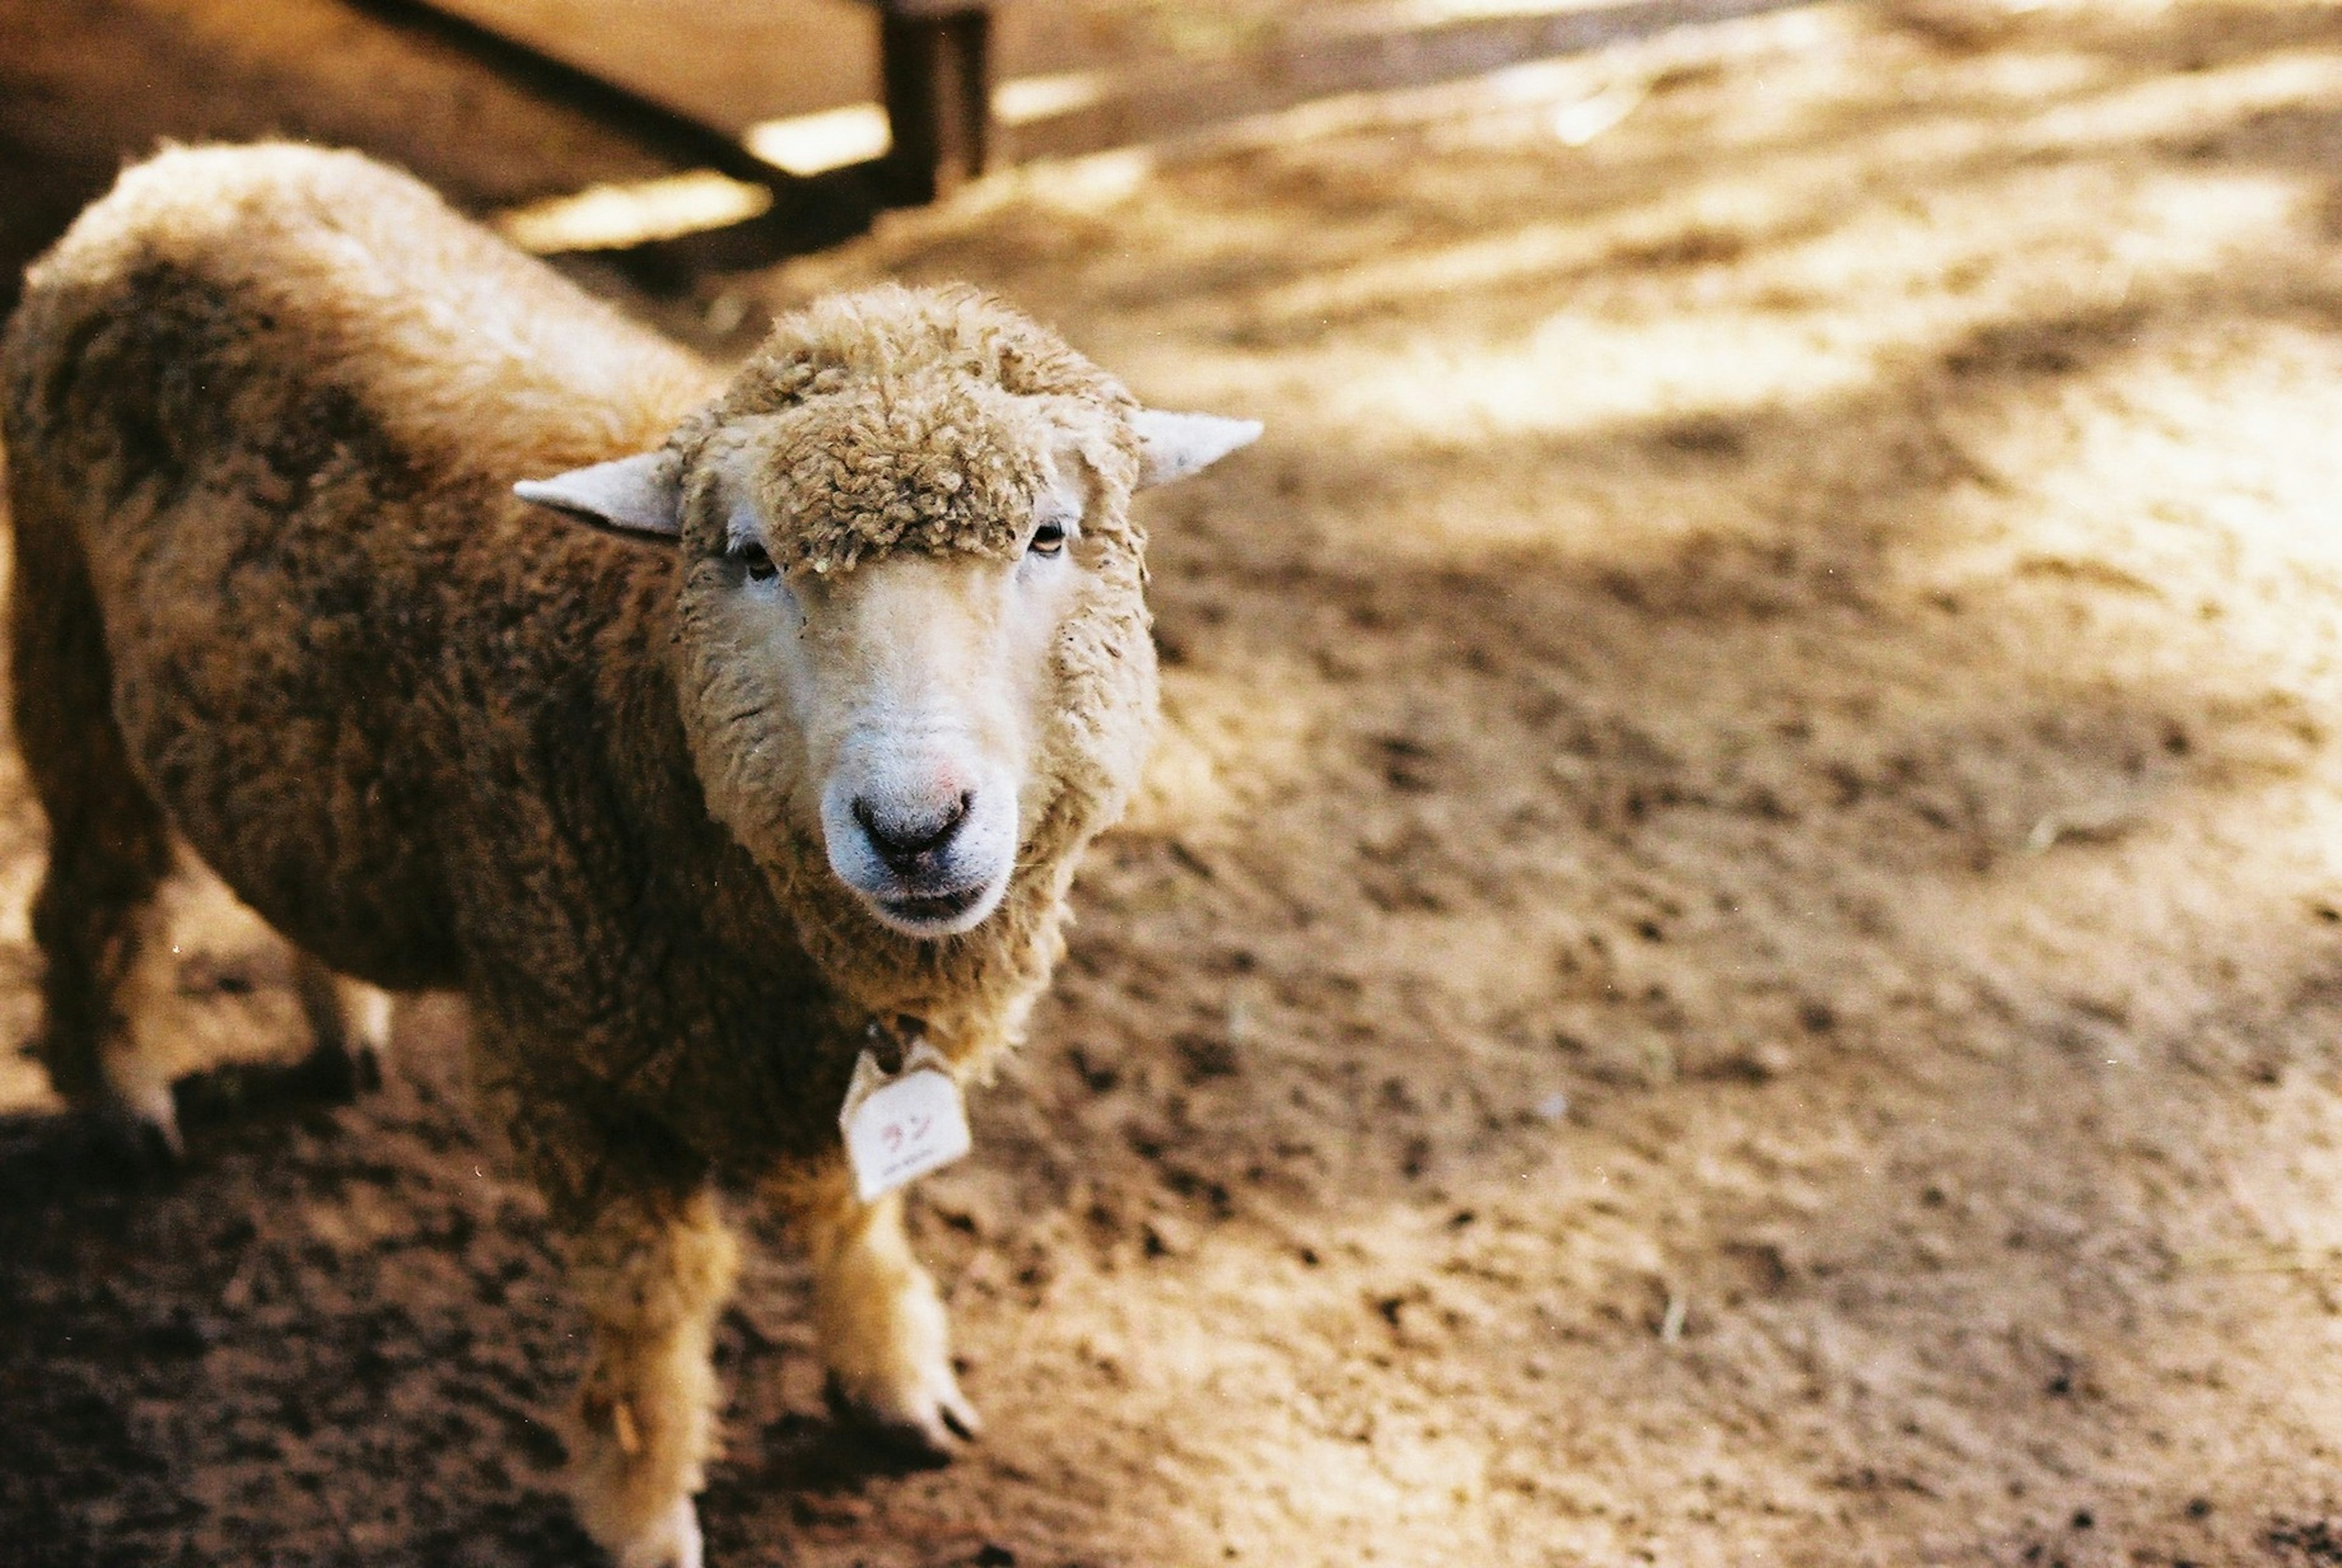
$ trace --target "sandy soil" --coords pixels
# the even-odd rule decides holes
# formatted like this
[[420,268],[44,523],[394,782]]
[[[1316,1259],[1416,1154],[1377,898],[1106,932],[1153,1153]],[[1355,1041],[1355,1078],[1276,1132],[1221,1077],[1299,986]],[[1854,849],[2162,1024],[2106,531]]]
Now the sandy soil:
[[[988,1442],[949,1470],[895,1472],[826,1422],[794,1263],[768,1248],[724,1326],[731,1450],[703,1501],[715,1563],[816,1564],[2342,1563],[2342,13],[2320,5],[1828,5],[1503,80],[1316,109],[1168,159],[1111,157],[1001,177],[840,253],[643,305],[671,329],[727,349],[767,310],[869,276],[973,277],[1050,316],[1155,401],[1264,417],[1260,448],[1153,506],[1172,728],[1148,800],[1085,876],[1076,950],[1029,1051],[977,1105],[978,1158],[926,1183],[916,1226],[949,1291]],[[384,1094],[340,1110],[233,1074],[191,1089],[192,1161],[168,1181],[115,1174],[15,1064],[0,1159],[0,1537],[16,1563],[549,1563],[588,1560],[558,1496],[559,1413],[578,1334],[535,1219],[463,1104],[455,1021],[425,1009]],[[532,151],[522,105],[459,145],[285,68],[275,112],[415,159],[484,209],[624,160],[572,126]],[[186,906],[178,1000],[191,1054],[282,1053],[292,1033],[281,955],[200,894]],[[0,1031],[28,1029],[22,908],[39,841],[14,766],[0,772]],[[142,26],[125,0],[87,0],[92,26]]]

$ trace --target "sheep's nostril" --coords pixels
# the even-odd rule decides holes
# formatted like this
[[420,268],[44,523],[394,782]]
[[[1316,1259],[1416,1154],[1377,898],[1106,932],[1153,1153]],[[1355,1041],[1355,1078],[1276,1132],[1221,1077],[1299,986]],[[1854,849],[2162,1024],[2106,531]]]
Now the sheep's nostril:
[[915,869],[921,859],[940,851],[956,833],[973,806],[973,792],[963,792],[936,809],[920,810],[875,806],[866,797],[856,798],[851,809],[855,821],[860,825],[883,861],[898,873]]

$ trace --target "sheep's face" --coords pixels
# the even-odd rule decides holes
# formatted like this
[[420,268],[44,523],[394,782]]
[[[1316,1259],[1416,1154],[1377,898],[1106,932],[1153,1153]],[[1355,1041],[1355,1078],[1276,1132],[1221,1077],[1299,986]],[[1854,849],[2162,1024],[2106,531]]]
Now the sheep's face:
[[[1108,539],[1083,528],[1096,484],[1078,457],[1043,453],[1032,483],[1002,504],[996,546],[865,550],[850,565],[796,564],[792,519],[767,503],[776,444],[786,454],[791,432],[780,429],[716,460],[706,497],[723,524],[689,570],[682,594],[685,662],[697,694],[689,721],[716,811],[752,848],[818,843],[828,869],[881,924],[915,937],[946,936],[975,927],[1000,904],[1016,863],[1057,796],[1077,674],[1064,657],[1101,618],[1126,636],[1133,622],[1114,604],[1136,586]],[[1123,647],[1109,658],[1145,660],[1146,649]]]
[[817,814],[829,868],[884,923],[912,935],[944,935],[973,927],[996,906],[1052,782],[1037,764],[1061,685],[1052,654],[1072,607],[1086,588],[1066,537],[1076,525],[1040,522],[1023,558],[1012,564],[984,557],[889,556],[868,562],[843,580],[804,584],[805,625],[821,628],[798,644],[806,656],[793,669],[810,770],[821,781]]
[[[1257,435],[1253,423],[1143,410],[1062,345],[1028,364],[1040,330],[968,296],[895,291],[839,307],[832,335],[758,367],[668,448],[518,486],[520,494],[630,533],[670,538],[682,554],[676,644],[683,719],[711,810],[765,864],[786,879],[822,865],[876,921],[896,934],[928,940],[970,931],[999,907],[1018,871],[1108,821],[1135,781],[1153,722],[1156,692],[1139,535],[1126,516],[1133,488],[1191,473]],[[868,350],[874,367],[832,363]]]
[[[909,936],[936,939],[973,929],[1000,904],[1020,861],[1069,800],[1094,827],[1135,784],[1154,714],[1155,677],[1138,539],[1126,515],[1132,486],[1178,476],[1254,438],[1257,425],[1206,416],[1021,408],[1014,424],[961,406],[950,424],[903,430],[903,406],[873,404],[859,425],[831,406],[740,421],[709,438],[687,471],[665,451],[519,486],[523,495],[632,533],[675,538],[685,559],[678,595],[677,645],[682,715],[711,809],[760,860],[788,872],[817,855],[879,924]],[[841,451],[885,454],[872,467],[898,482],[870,492],[878,511],[853,511],[853,487],[826,471]],[[905,499],[903,474],[924,471]]]

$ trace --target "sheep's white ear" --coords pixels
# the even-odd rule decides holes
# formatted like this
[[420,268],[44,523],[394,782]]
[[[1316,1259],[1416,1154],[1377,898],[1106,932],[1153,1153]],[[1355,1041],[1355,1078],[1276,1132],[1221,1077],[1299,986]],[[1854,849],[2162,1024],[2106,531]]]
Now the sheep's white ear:
[[515,484],[514,493],[524,500],[567,512],[612,530],[627,534],[673,537],[680,534],[680,487],[672,454],[661,451],[606,462],[564,473],[548,479],[522,481]]
[[1264,428],[1260,422],[1206,414],[1140,409],[1132,418],[1142,445],[1141,488],[1159,484],[1194,474],[1258,438]]

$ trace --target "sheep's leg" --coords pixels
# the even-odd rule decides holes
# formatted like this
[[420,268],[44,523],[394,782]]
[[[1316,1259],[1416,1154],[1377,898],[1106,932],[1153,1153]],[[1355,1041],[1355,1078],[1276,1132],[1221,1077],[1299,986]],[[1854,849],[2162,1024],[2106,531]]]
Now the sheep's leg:
[[335,973],[305,951],[295,954],[295,984],[314,1040],[313,1063],[336,1094],[345,1096],[381,1087],[391,1036],[392,998],[380,989]]
[[900,1193],[890,1193],[869,1204],[860,1202],[842,1158],[780,1185],[779,1195],[793,1213],[813,1270],[816,1328],[834,1401],[892,1435],[938,1457],[947,1457],[981,1430],[976,1412],[958,1388],[949,1352],[947,1316],[933,1279],[912,1254],[903,1226]]
[[53,867],[35,902],[33,925],[46,963],[42,983],[45,1018],[40,1052],[56,1087],[68,1102],[96,1110],[106,1118],[138,1160],[171,1162],[183,1153],[168,1067],[140,1038],[141,991],[158,977],[155,958],[141,959],[160,934],[161,911],[152,896],[129,904],[97,895],[70,865],[61,873]]
[[175,1155],[180,1146],[167,1074],[138,1044],[133,995],[140,952],[157,920],[154,896],[173,865],[167,821],[130,764],[126,744],[113,720],[110,664],[92,588],[61,515],[29,474],[13,475],[17,551],[11,619],[15,716],[20,749],[50,828],[49,863],[32,910],[32,931],[45,960],[41,1055],[57,1089],[70,1103],[104,1109],[116,1118],[142,1154]]
[[576,1408],[579,1439],[572,1455],[580,1521],[624,1568],[700,1568],[703,1551],[694,1503],[714,1441],[718,1391],[710,1356],[713,1327],[735,1280],[737,1250],[710,1193],[703,1190],[683,1194],[656,1191],[603,1201],[570,1240],[571,1273],[592,1326],[592,1344]]

